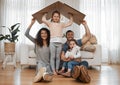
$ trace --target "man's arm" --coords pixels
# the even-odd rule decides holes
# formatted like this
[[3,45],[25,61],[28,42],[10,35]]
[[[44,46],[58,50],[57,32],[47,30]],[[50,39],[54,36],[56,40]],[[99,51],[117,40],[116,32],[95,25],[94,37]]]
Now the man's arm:
[[90,39],[91,35],[89,28],[86,21],[84,20],[82,23],[85,29],[85,33],[84,37],[83,37],[81,42],[83,43],[81,44],[84,44]]
[[70,58],[66,58],[65,56],[65,52],[63,50],[61,53],[61,60],[66,61],[70,61]]

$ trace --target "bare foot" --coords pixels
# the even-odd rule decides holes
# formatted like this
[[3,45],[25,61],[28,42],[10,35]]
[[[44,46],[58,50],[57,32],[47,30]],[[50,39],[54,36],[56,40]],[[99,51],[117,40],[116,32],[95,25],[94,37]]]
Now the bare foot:
[[66,77],[71,77],[71,73],[69,72],[67,72],[65,73],[60,74]]
[[52,72],[54,73],[52,74],[57,75],[57,72],[55,71]]
[[58,71],[58,74],[60,74],[64,73],[64,70],[60,69],[62,70]]

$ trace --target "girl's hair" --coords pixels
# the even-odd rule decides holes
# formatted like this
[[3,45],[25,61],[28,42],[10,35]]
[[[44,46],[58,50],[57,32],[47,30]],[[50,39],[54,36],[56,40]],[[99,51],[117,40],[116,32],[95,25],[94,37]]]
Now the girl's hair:
[[[52,18],[56,12],[60,17],[60,12],[56,10],[52,12]],[[53,21],[53,19],[50,20]]]
[[50,40],[50,31],[46,28],[41,28],[38,32],[36,36],[36,40],[35,40],[37,45],[41,47],[43,47],[43,39],[41,37],[41,33],[42,31],[46,31],[47,33],[47,37],[46,42],[47,40],[47,46],[49,46]]
[[69,44],[68,42],[69,45],[72,40],[73,42],[74,41],[76,45],[78,45],[76,40],[74,39],[69,40]]
[[74,41],[76,45],[78,45],[76,40],[75,39],[71,39],[71,40],[70,39],[68,43],[68,47],[70,50],[70,46],[69,46],[71,41],[73,41]]

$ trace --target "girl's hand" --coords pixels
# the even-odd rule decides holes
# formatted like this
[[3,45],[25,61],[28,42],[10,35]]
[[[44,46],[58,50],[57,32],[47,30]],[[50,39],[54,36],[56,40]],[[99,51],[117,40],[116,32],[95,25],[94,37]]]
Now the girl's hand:
[[73,21],[73,14],[72,13],[68,13],[69,16],[72,21]]
[[44,12],[41,14],[46,16],[48,13],[49,12]]
[[74,56],[70,56],[70,59],[73,60],[74,58]]
[[73,16],[73,14],[69,12],[68,14],[69,16]]

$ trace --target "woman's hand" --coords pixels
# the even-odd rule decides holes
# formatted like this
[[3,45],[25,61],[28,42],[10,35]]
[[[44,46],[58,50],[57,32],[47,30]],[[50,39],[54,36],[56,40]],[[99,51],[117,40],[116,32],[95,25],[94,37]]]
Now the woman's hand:
[[30,25],[28,27],[30,30],[32,26],[35,22],[37,20],[34,18],[32,18],[31,21]]
[[32,17],[31,24],[34,24],[36,20],[37,19],[33,18]]

